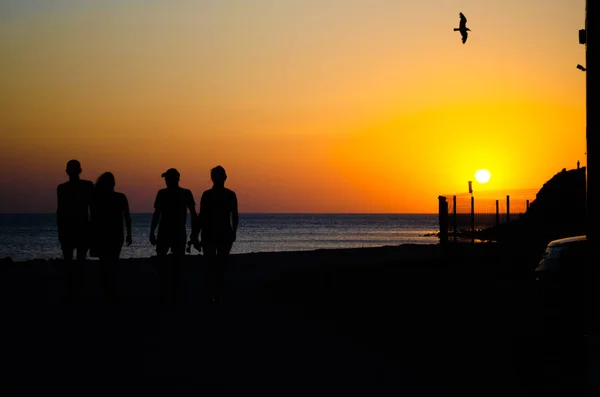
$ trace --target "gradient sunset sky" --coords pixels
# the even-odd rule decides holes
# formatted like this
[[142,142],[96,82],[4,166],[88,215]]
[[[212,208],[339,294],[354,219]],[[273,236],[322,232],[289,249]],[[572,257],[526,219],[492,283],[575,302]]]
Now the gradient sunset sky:
[[[585,47],[578,44],[578,30],[584,27],[585,0],[251,0],[101,0],[3,0],[0,4],[0,212],[54,212],[56,207],[56,185],[66,180],[65,165],[70,158],[81,160],[84,179],[95,180],[102,171],[114,172],[118,190],[127,195],[133,212],[151,212],[156,190],[165,186],[160,174],[172,166],[182,172],[181,185],[192,190],[197,200],[210,185],[209,170],[217,164],[224,166],[229,176],[227,186],[237,192],[242,212],[339,212],[436,213],[438,194],[464,192],[477,169],[487,168],[493,177],[486,186],[475,185],[476,191],[537,188],[563,168],[575,168],[578,159],[585,166],[585,74],[575,68],[578,63],[585,65]],[[459,11],[465,14],[472,32],[464,46],[457,31]]]

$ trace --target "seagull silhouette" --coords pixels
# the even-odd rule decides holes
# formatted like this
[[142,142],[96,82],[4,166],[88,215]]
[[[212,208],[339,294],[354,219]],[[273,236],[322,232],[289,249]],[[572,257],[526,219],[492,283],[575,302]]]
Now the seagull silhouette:
[[467,40],[468,36],[468,31],[470,31],[470,29],[466,27],[466,24],[467,20],[463,13],[461,12],[460,14],[459,12],[460,20],[459,28],[454,28],[454,31],[458,31],[461,33],[462,39],[462,43],[465,44]]

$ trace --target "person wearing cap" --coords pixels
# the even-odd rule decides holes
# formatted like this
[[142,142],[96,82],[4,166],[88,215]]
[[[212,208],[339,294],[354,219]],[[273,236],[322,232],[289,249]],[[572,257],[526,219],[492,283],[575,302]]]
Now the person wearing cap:
[[[168,303],[174,303],[181,278],[181,272],[182,260],[185,254],[187,238],[186,225],[187,212],[189,211],[193,222],[195,222],[196,215],[194,198],[190,190],[179,187],[180,174],[176,169],[172,168],[162,174],[167,187],[158,191],[155,201],[149,240],[151,244],[156,246],[157,255],[160,260],[159,264],[159,277],[161,285],[161,298]],[[169,249],[173,255],[175,260],[170,265],[166,260]],[[155,231],[158,226],[158,235],[155,237]]]
[[[195,202],[192,193],[189,189],[179,187],[180,175],[176,169],[172,168],[162,174],[167,187],[158,191],[155,201],[149,240],[152,245],[156,245],[156,251],[158,256],[165,256],[170,250],[174,255],[181,256],[185,255],[187,236],[186,228],[187,212],[189,210],[193,223],[196,217]],[[158,235],[155,237],[155,231],[158,226]]]
[[[221,165],[211,169],[211,179],[213,183],[213,187],[202,194],[199,215],[192,232],[191,240],[198,250],[200,245],[207,260],[211,282],[212,301],[216,302],[221,299],[224,285],[224,274],[226,270],[227,258],[235,241],[239,220],[237,196],[233,191],[224,187],[227,176],[225,170]],[[197,239],[201,230],[201,242]]]
[[90,215],[90,207],[94,190],[94,186],[91,181],[79,179],[82,171],[80,162],[76,160],[69,160],[66,166],[66,172],[69,178],[67,182],[58,185],[57,190],[57,221],[58,235],[64,261],[72,261],[73,257],[73,251],[77,250],[77,261],[83,261],[86,259],[88,248],[88,239]]

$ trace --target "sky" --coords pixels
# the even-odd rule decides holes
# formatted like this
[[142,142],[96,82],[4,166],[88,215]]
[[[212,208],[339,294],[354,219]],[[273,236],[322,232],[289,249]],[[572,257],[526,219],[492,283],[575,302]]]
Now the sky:
[[[2,0],[0,8],[0,212],[53,212],[56,208],[56,186],[66,180],[65,165],[73,157],[83,164],[82,178],[94,181],[104,171],[114,172],[118,190],[128,195],[132,212],[151,212],[156,191],[165,186],[160,174],[173,166],[181,172],[181,186],[191,189],[198,203],[201,192],[211,187],[210,168],[221,164],[228,172],[227,186],[237,192],[241,212],[336,213],[436,213],[439,194],[464,193],[472,179],[475,192],[536,189],[561,169],[585,165],[585,74],[575,68],[578,63],[585,64],[585,47],[578,44],[578,30],[585,26],[585,0],[418,0],[179,0]],[[466,44],[460,43],[458,12],[466,14],[471,31]],[[489,169],[492,178],[484,186],[473,179],[477,169]]]

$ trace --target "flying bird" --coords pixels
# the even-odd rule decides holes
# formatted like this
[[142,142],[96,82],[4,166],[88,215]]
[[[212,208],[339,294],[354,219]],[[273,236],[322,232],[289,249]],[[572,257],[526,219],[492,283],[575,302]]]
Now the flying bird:
[[468,36],[468,31],[470,31],[470,29],[466,27],[466,24],[467,20],[463,13],[461,12],[460,14],[459,12],[460,20],[459,28],[454,28],[454,31],[458,31],[461,33],[462,39],[462,43],[465,44],[467,40]]

